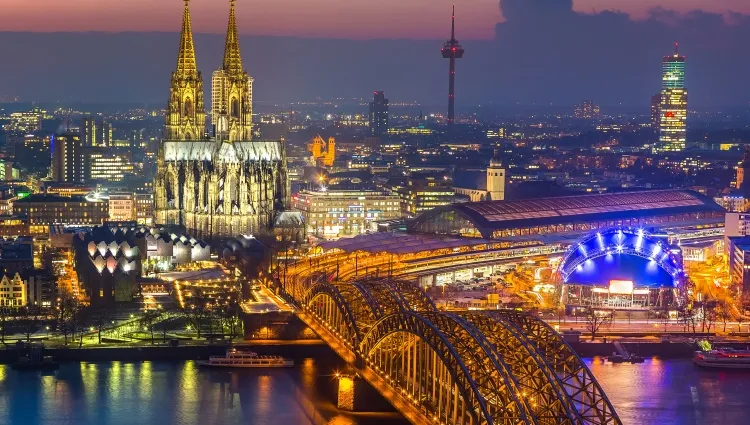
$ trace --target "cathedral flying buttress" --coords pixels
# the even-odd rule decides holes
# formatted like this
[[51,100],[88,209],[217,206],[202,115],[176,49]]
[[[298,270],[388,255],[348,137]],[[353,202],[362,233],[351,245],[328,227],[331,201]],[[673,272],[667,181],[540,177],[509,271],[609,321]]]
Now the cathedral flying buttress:
[[214,138],[207,137],[201,73],[197,70],[190,19],[189,0],[185,0],[185,7],[177,68],[173,74],[167,113],[165,137],[160,146],[157,159],[157,174],[154,182],[155,222],[159,224],[183,226],[192,234],[205,239],[220,239],[261,232],[272,225],[276,213],[288,204],[288,187],[284,146],[281,141],[252,140],[252,78],[243,70],[235,14],[235,0],[230,0],[230,13],[223,64],[213,77],[212,121],[215,127]]

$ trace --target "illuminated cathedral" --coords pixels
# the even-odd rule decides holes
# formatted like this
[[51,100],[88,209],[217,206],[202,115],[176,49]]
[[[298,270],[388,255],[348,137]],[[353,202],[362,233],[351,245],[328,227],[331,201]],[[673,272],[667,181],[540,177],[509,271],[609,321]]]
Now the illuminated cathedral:
[[154,183],[154,212],[156,225],[183,225],[191,235],[206,239],[221,239],[262,232],[271,226],[276,212],[285,207],[288,195],[285,152],[282,141],[268,141],[252,140],[252,79],[243,68],[235,14],[235,0],[230,0],[230,14],[222,65],[214,75],[212,83],[212,131],[207,131],[202,74],[197,68],[189,8],[189,0],[185,0],[183,22],[176,70],[172,73],[169,103],[166,112],[165,136],[160,145],[157,158],[157,171]]

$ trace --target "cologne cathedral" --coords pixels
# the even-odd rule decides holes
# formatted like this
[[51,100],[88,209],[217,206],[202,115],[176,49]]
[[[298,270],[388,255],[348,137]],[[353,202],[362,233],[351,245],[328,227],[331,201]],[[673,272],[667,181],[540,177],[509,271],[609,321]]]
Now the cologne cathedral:
[[230,13],[222,66],[213,75],[212,86],[211,131],[207,131],[202,74],[197,68],[189,8],[189,0],[185,0],[185,5],[177,66],[171,77],[170,97],[166,112],[165,136],[159,147],[154,185],[154,207],[155,223],[161,225],[177,225],[185,227],[190,234],[203,239],[225,239],[244,234],[258,234],[271,227],[276,212],[282,210],[287,203],[288,194],[285,151],[282,141],[266,141],[252,140],[252,79],[244,70],[241,57],[235,14],[235,0],[230,0]]

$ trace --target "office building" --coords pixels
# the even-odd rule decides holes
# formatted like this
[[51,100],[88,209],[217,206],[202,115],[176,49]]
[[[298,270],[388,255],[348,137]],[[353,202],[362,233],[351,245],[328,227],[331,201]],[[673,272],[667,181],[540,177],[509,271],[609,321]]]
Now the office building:
[[169,101],[167,106],[165,136],[161,142],[156,163],[157,171],[154,181],[154,222],[159,225],[180,225],[198,237],[210,239],[230,238],[242,234],[256,234],[271,227],[275,212],[288,204],[285,149],[282,142],[252,140],[252,123],[250,99],[250,78],[243,68],[235,15],[235,2],[231,4],[222,68],[226,82],[223,102],[218,107],[217,129],[214,138],[207,138],[202,74],[197,67],[188,1],[184,7],[183,23],[176,70],[172,74]]
[[750,304],[750,237],[742,236],[738,237],[728,237],[728,257],[731,287],[734,291],[739,294],[744,305]]
[[662,74],[662,85],[659,112],[660,122],[658,143],[654,148],[654,152],[671,152],[684,150],[686,145],[687,98],[688,92],[685,86],[685,57],[680,55],[676,47],[674,55],[663,57]]
[[85,155],[82,147],[81,138],[78,134],[66,133],[52,136],[51,140],[52,160],[51,166],[52,170],[52,180],[56,182],[76,183],[79,184],[85,183],[86,178],[85,171]]
[[574,114],[575,118],[580,119],[595,119],[600,117],[600,107],[588,99],[581,104],[576,105],[574,109]]
[[134,175],[135,172],[131,153],[118,151],[112,148],[84,148],[84,158],[86,165],[86,169],[85,181],[88,182],[96,181],[101,182],[115,183],[122,182],[126,177]]
[[98,146],[99,127],[94,117],[84,117],[82,125],[82,142],[83,146]]
[[440,176],[420,173],[412,173],[406,185],[397,189],[400,197],[401,211],[404,216],[411,218],[415,217],[423,212],[430,210],[437,207],[452,204],[456,199],[456,193],[451,181]]
[[43,111],[35,108],[34,110],[26,112],[15,112],[10,114],[10,121],[2,127],[7,133],[28,134],[36,132],[41,130],[41,123]]
[[388,108],[389,102],[385,97],[383,91],[375,91],[373,102],[370,103],[369,108],[369,120],[370,132],[372,136],[380,137],[386,135],[388,131],[389,121],[389,112]]
[[153,223],[153,194],[149,193],[135,193],[136,211],[136,220],[139,225],[151,226]]
[[105,121],[99,121],[94,116],[83,117],[81,129],[82,146],[87,147],[106,147],[113,146],[113,128],[112,124]]
[[137,209],[136,197],[133,193],[121,192],[109,194],[108,204],[109,214],[109,220],[117,222],[136,221],[138,217],[136,213]]
[[304,190],[292,197],[292,207],[302,212],[307,228],[308,234],[326,238],[333,238],[359,235],[373,229],[373,223],[378,220],[392,219],[400,217],[399,195],[386,191],[371,189],[356,189],[352,190],[328,190],[312,191]]
[[661,94],[659,93],[651,96],[650,120],[651,126],[653,129],[658,131],[660,127],[660,114],[661,98]]
[[103,200],[78,196],[67,197],[54,195],[34,194],[17,201],[12,206],[15,215],[27,217],[29,225],[29,233],[33,235],[49,235],[49,227],[53,225],[98,225],[109,219],[108,203]]

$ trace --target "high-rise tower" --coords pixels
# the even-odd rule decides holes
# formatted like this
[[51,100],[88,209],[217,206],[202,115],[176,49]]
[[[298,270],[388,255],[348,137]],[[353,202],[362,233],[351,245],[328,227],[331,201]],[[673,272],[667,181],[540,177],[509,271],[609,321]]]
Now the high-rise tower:
[[189,0],[184,0],[185,3],[177,66],[172,74],[170,92],[170,100],[167,108],[166,119],[166,132],[165,136],[167,140],[190,140],[203,139],[205,135],[205,115],[202,74],[197,68],[189,7]]
[[662,69],[662,79],[661,96],[659,110],[659,143],[654,147],[654,152],[662,152],[681,151],[685,149],[686,141],[687,99],[688,92],[685,86],[685,57],[680,55],[678,51],[678,45],[676,42],[674,54],[663,58]]
[[253,79],[244,70],[240,50],[235,10],[235,0],[230,0],[230,12],[225,44],[225,49],[221,68],[214,72],[212,80],[212,123],[217,138],[233,141],[250,140],[252,136],[252,87]]
[[451,38],[446,42],[441,50],[442,57],[450,59],[449,76],[449,93],[448,116],[448,124],[451,125],[454,123],[455,115],[455,60],[463,57],[464,50],[457,39],[455,37],[455,4],[453,7],[452,21]]
[[369,106],[369,122],[371,135],[379,137],[387,134],[389,122],[389,114],[388,109],[389,101],[385,97],[383,91],[375,91],[373,99]]

